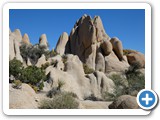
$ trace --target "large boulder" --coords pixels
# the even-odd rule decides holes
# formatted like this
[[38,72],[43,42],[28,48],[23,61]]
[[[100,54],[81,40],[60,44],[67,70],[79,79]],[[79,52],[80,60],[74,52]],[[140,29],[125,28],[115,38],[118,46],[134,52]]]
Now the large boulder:
[[68,34],[65,32],[63,32],[59,39],[57,44],[56,47],[55,51],[61,55],[63,55],[65,51],[65,47],[68,40]]
[[109,109],[138,109],[139,107],[136,100],[136,97],[128,95],[123,95],[119,97],[114,101],[113,102],[113,103],[109,105]]
[[[109,73],[113,71],[116,72],[123,72],[129,68],[129,66],[128,62],[124,60],[125,61],[119,61],[119,60],[113,51],[112,51],[110,55],[106,56],[105,57],[105,73]],[[125,55],[123,58],[125,59]]]
[[126,54],[128,61],[128,63],[131,65],[139,64],[137,65],[141,68],[145,68],[145,58],[144,54],[143,54],[139,52],[135,52],[131,53],[127,55]]
[[16,89],[12,87],[12,84],[9,84],[9,108],[12,109],[36,109],[38,105],[36,101],[38,97],[37,96],[34,90],[27,84],[23,83],[22,86],[22,88],[20,89]]
[[101,43],[101,47],[104,55],[107,56],[112,52],[113,47],[110,41],[109,40],[105,40]]
[[113,50],[120,61],[124,60],[123,55],[123,48],[122,43],[118,38],[115,37],[113,38],[110,39],[111,44],[112,42]]

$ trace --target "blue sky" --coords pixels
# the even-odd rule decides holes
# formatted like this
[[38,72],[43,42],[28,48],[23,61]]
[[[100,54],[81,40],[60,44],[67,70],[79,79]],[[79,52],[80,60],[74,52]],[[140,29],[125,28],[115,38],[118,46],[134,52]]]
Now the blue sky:
[[22,35],[26,32],[29,36],[31,43],[34,44],[38,43],[40,35],[44,33],[48,36],[47,37],[50,47],[50,49],[55,48],[57,42],[62,32],[66,32],[69,34],[75,23],[81,16],[85,14],[89,15],[93,18],[96,15],[100,16],[102,20],[106,33],[111,37],[117,37],[122,41],[124,49],[132,49],[145,53],[145,10],[141,9],[137,10],[125,9],[116,9],[118,10],[112,9],[108,9],[94,10],[84,9],[68,10],[70,9],[64,10],[60,9],[54,10],[49,9],[47,10],[42,10],[22,9],[12,9],[9,14],[10,16],[9,23],[11,31],[13,31],[18,28],[21,31]]

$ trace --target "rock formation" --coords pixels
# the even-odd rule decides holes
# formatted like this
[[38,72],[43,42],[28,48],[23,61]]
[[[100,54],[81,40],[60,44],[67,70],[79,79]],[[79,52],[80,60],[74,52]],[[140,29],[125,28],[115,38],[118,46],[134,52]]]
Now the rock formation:
[[22,37],[21,33],[19,29],[17,29],[13,32],[15,35],[15,40],[20,43],[22,41]]
[[[44,87],[43,92],[38,95],[42,97],[46,99],[46,95],[50,90],[58,88],[60,82],[65,83],[61,87],[61,92],[71,92],[77,95],[76,100],[80,103],[79,108],[90,108],[131,109],[135,109],[139,108],[136,102],[136,97],[130,96],[131,95],[136,96],[138,90],[126,92],[126,94],[130,92],[130,95],[123,95],[112,101],[99,101],[101,100],[105,100],[104,95],[108,95],[106,98],[109,98],[109,95],[115,96],[117,96],[117,92],[121,87],[121,91],[126,88],[131,87],[127,79],[126,70],[129,70],[129,67],[137,64],[140,66],[136,72],[141,74],[141,78],[142,80],[145,73],[145,56],[141,53],[132,50],[124,52],[123,47],[122,41],[117,38],[118,37],[110,38],[107,34],[103,26],[101,18],[99,16],[95,16],[93,19],[87,15],[83,15],[75,24],[69,35],[66,32],[62,33],[56,45],[55,51],[49,51],[47,39],[46,34],[42,34],[39,40],[39,44],[31,45],[28,34],[24,34],[23,39],[19,29],[16,29],[13,33],[9,28],[9,60],[16,59],[21,61],[25,67],[34,65],[40,68],[45,72],[48,81],[41,80],[42,84],[44,82]],[[14,89],[10,86],[10,108],[37,108],[37,104],[35,101],[35,97],[37,97],[37,94],[32,90],[30,86],[23,84],[22,87],[22,91]],[[20,50],[21,43],[23,43],[30,47],[27,48],[26,45],[23,50],[28,49],[24,53],[22,52]],[[26,54],[30,50],[32,54]],[[116,74],[116,80],[113,76]],[[34,85],[37,87],[39,83]],[[29,99],[25,100],[27,96]],[[86,72],[86,68],[89,72]],[[119,82],[120,85],[116,85]],[[117,78],[119,81],[116,81]]]
[[130,53],[127,55],[128,63],[131,65],[138,64],[140,68],[145,68],[145,58],[144,54],[143,54],[139,52],[133,52],[135,53]]
[[63,55],[65,51],[65,47],[68,40],[68,35],[65,31],[64,34],[63,32],[59,39],[57,43],[55,51],[61,55]]
[[25,33],[22,39],[22,42],[27,45],[31,45],[28,34]]
[[44,49],[48,50],[48,43],[46,34],[42,34],[39,39],[39,44],[40,48],[46,48]]
[[14,32],[9,34],[9,60],[11,60],[15,58],[18,60],[21,60],[19,61],[23,62],[23,59],[20,53],[20,47],[21,43],[19,42],[23,39],[21,39],[21,34],[19,29],[16,29]]
[[[123,70],[124,65],[122,64],[126,64],[125,68],[130,66],[126,63],[122,61],[124,61],[123,50],[122,42],[117,38],[111,38],[107,35],[105,31],[101,20],[99,16],[95,16],[93,19],[89,16],[85,15],[81,17],[76,23],[70,34],[69,39],[66,45],[65,53],[68,53],[78,55],[78,56],[82,62],[86,64],[91,68],[95,70],[99,70],[97,69],[104,71],[108,71],[108,68],[105,70],[104,66],[106,66],[109,64],[103,61],[103,59],[108,59],[105,57],[108,57],[111,53],[116,55],[112,56],[113,61],[115,58],[117,63]],[[104,64],[106,63],[107,65]],[[118,61],[117,59],[118,57]]]

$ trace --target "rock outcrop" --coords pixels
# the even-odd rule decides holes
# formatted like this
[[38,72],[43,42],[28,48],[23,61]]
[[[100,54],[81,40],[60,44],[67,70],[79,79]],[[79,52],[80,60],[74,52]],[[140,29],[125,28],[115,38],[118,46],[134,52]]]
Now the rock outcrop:
[[145,68],[145,58],[144,54],[143,54],[139,52],[133,52],[135,53],[131,53],[127,55],[128,63],[131,65],[135,65],[136,64],[141,68]]
[[129,65],[127,61],[126,60],[124,61],[119,61],[119,60],[116,56],[114,52],[112,51],[113,52],[109,55],[105,57],[105,73],[116,72],[123,72],[128,69]]
[[110,42],[112,43],[113,49],[114,52],[120,61],[124,60],[123,55],[123,47],[121,42],[118,38],[114,37],[115,38],[111,38]]
[[20,49],[21,43],[20,43],[22,39],[20,38],[22,38],[21,35],[19,28],[18,30],[17,28],[14,32],[9,34],[9,60],[11,60],[15,58],[23,63],[23,59],[20,53]]
[[22,41],[22,37],[21,32],[19,29],[17,29],[12,33],[15,34],[15,40],[20,43]]
[[12,84],[9,85],[9,108],[12,109],[36,109],[38,105],[37,106],[36,98],[37,100],[37,95],[33,89],[27,84],[23,83],[22,86],[22,88],[20,89],[14,89],[12,86]]
[[48,50],[48,43],[46,34],[42,34],[40,38],[39,39],[39,46],[40,48],[44,48],[44,49]]
[[22,39],[22,42],[27,45],[31,45],[28,34],[26,33],[25,33]]
[[65,51],[65,47],[68,40],[68,35],[65,31],[64,34],[63,32],[59,39],[57,43],[55,51],[61,55],[63,55]]
[[[117,38],[110,38],[106,33],[103,26],[102,21],[99,16],[95,16],[93,19],[89,16],[85,15],[81,17],[76,23],[70,34],[69,39],[66,45],[65,52],[66,53],[68,53],[73,54],[78,56],[82,62],[86,64],[91,68],[95,70],[99,70],[106,71],[104,66],[106,66],[104,60],[102,59],[107,59],[104,57],[107,57],[112,53],[114,52],[114,58],[112,55],[112,60],[116,59],[117,62],[121,64],[120,65],[121,67],[123,63],[119,61],[124,61],[123,50],[122,42]],[[99,64],[103,63],[102,64],[102,65]],[[114,67],[116,67],[115,64]],[[118,57],[118,61],[117,59]]]

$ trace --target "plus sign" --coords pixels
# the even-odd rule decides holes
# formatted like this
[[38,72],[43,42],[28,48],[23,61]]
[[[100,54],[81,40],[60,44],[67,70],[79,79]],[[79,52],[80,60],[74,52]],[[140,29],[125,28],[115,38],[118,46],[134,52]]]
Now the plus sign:
[[141,100],[146,102],[146,105],[148,105],[150,100],[151,102],[152,100],[152,98],[149,98],[149,93],[148,95],[147,93],[145,98],[141,98],[143,99]]

